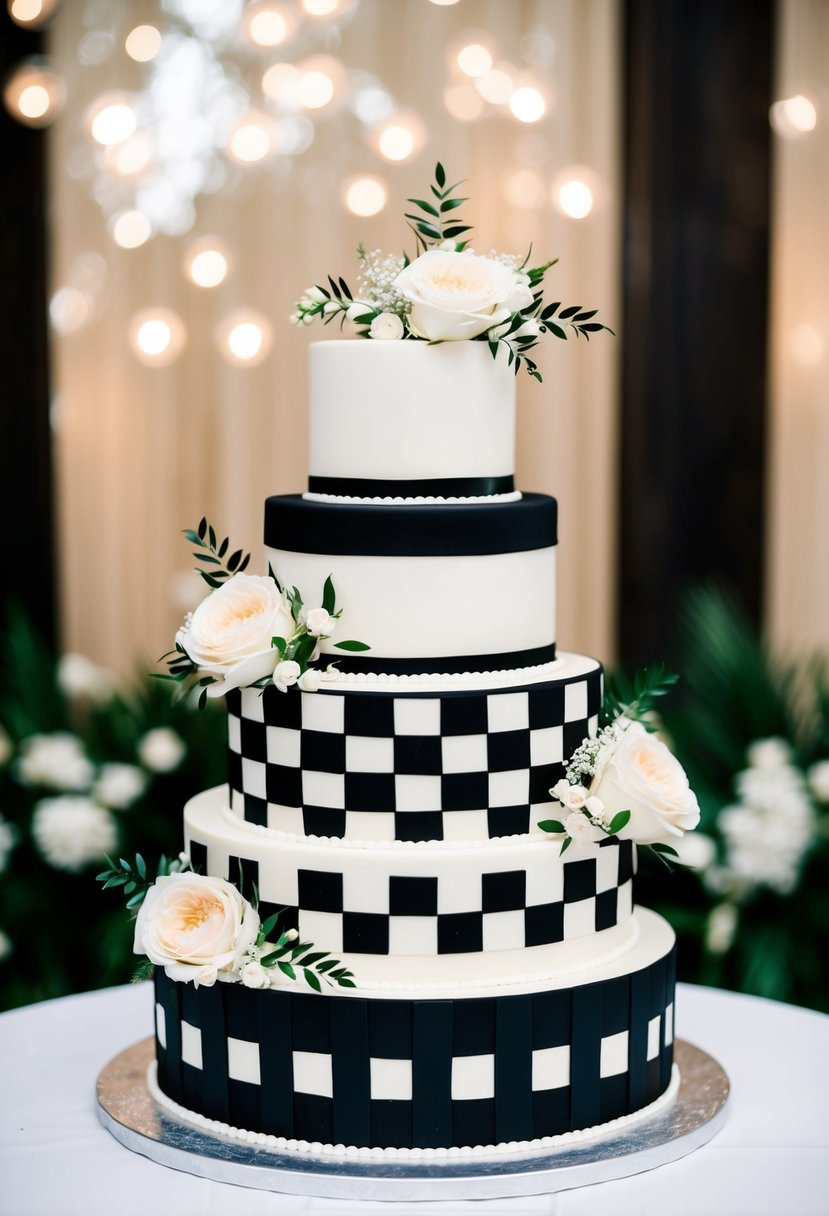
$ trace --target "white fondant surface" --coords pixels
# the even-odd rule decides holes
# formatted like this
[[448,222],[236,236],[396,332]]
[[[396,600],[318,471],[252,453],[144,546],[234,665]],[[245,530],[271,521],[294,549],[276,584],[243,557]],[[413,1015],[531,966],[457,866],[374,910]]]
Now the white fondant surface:
[[299,587],[309,608],[321,604],[325,579],[331,574],[343,617],[332,640],[322,644],[323,653],[342,656],[333,643],[342,639],[356,639],[371,645],[370,657],[420,658],[483,655],[514,652],[552,645],[555,640],[555,546],[526,552],[463,556],[384,556],[308,554],[273,548],[266,549],[266,559],[283,585]]
[[385,342],[356,340],[324,340],[310,345],[309,428],[309,474],[313,476],[409,480],[513,475],[514,470],[515,377],[505,358],[494,360],[485,342],[449,342],[434,346],[418,341]]
[[[583,859],[597,857],[597,891],[613,889],[616,881],[616,850],[571,847],[563,859],[553,839],[527,835],[480,842],[395,842],[371,843],[295,837],[250,827],[227,809],[227,788],[218,787],[192,798],[185,807],[185,849],[194,838],[208,848],[207,871],[217,877],[227,877],[230,857],[257,862],[259,896],[268,903],[299,905],[299,870],[324,871],[343,875],[343,905],[348,911],[389,914],[389,877],[438,877],[438,914],[481,911],[482,875],[517,870],[526,871],[526,905],[539,905],[563,899],[564,866]],[[484,914],[484,952],[434,955],[434,917],[390,917],[391,923],[401,922],[400,934],[390,935],[390,955],[343,954],[341,914],[333,911],[300,911],[300,933],[319,949],[339,954],[364,985],[441,988],[481,983],[488,987],[533,974],[571,976],[631,950],[641,929],[632,907],[632,882],[618,888],[617,926],[598,933],[593,929],[595,912],[592,899],[566,905],[564,930],[572,935],[571,940],[527,948],[523,944],[523,918],[510,911]],[[672,931],[656,916],[670,936]]]

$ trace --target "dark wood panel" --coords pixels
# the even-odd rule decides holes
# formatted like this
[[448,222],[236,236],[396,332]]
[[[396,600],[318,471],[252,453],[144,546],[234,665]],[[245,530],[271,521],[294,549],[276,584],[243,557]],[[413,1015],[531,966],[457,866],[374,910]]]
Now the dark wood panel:
[[[0,507],[3,537],[1,614],[3,626],[10,598],[19,603],[30,620],[50,643],[54,643],[56,617],[53,548],[53,498],[48,372],[46,202],[46,133],[22,126],[0,106],[0,317],[0,411],[2,415],[2,441],[0,445]],[[40,35],[22,29],[9,19],[4,6],[0,18],[0,78],[4,79],[22,59],[42,51]]]
[[759,615],[763,567],[766,341],[768,271],[771,66],[774,5],[768,0],[627,0],[625,7],[625,188],[619,624],[620,656],[628,665],[663,655],[668,647],[684,587],[703,579],[730,586],[756,619]]

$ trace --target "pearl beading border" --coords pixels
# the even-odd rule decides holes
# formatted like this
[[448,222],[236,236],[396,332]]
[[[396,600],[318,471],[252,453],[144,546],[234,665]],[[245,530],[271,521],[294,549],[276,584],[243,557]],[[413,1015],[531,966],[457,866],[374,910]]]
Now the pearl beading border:
[[361,496],[337,495],[307,491],[302,494],[303,500],[314,502],[340,504],[393,506],[400,505],[408,506],[431,505],[457,505],[516,502],[522,500],[522,491],[515,491],[499,494],[475,496],[410,496],[367,497]]

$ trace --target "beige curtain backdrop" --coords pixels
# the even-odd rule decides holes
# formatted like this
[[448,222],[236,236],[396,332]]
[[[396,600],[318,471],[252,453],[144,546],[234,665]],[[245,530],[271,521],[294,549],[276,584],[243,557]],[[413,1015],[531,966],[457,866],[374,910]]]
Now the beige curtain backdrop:
[[817,124],[810,133],[776,140],[773,185],[773,239],[771,325],[769,535],[767,614],[770,638],[777,650],[788,654],[818,649],[829,650],[829,5],[823,0],[783,0],[779,10],[776,90],[778,98],[807,96],[817,108]]
[[[95,69],[78,69],[75,55],[83,30],[83,3],[64,4],[51,30],[51,53],[69,81],[69,104],[51,133],[52,286],[58,288],[80,272],[105,275],[102,301],[93,322],[75,333],[54,338],[55,427],[63,645],[122,672],[167,650],[183,612],[201,594],[181,531],[205,514],[260,561],[264,497],[304,489],[306,474],[306,345],[323,331],[298,331],[286,323],[293,302],[305,287],[330,270],[355,278],[357,241],[395,253],[411,241],[402,221],[404,199],[426,189],[438,157],[454,178],[467,178],[476,248],[524,251],[532,239],[535,259],[558,255],[562,262],[550,276],[550,297],[597,308],[610,323],[619,322],[618,5],[612,0],[471,0],[447,8],[421,0],[364,0],[334,51],[348,67],[376,72],[403,105],[422,115],[428,135],[422,154],[404,167],[378,162],[349,114],[319,122],[313,147],[291,163],[241,169],[237,191],[199,199],[197,227],[185,239],[160,236],[130,252],[116,247],[79,171],[83,111],[103,88],[137,88],[142,70],[119,55]],[[548,339],[540,357],[545,382],[520,381],[519,485],[554,494],[560,502],[559,643],[611,658],[617,340],[603,335],[587,344]],[[522,40],[539,24],[552,34],[556,54],[545,79],[555,103],[550,117],[533,127],[502,114],[466,125],[450,117],[442,101],[447,49],[467,29],[487,30],[503,58],[520,63]],[[186,322],[189,343],[177,363],[166,369],[145,368],[130,351],[126,334],[133,314],[153,304],[174,308]],[[231,367],[218,352],[213,333],[225,315],[241,305],[255,308],[273,321],[274,347],[261,367]],[[182,254],[188,241],[201,233],[217,234],[231,250],[234,268],[227,282],[214,291],[199,290],[182,275]],[[551,206],[549,185],[559,169],[574,163],[590,167],[600,184],[595,212],[581,222],[563,217]],[[360,172],[379,173],[389,182],[390,203],[380,216],[360,220],[346,212],[339,198],[342,179]],[[515,209],[504,192],[512,173],[531,167],[546,187],[540,207]],[[154,5],[123,5],[118,39],[136,22],[154,20]]]

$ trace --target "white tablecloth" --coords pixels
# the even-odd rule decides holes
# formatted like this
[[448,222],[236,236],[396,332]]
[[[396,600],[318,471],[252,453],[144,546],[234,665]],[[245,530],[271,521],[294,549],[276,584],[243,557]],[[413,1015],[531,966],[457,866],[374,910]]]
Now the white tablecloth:
[[423,1204],[359,1203],[278,1195],[207,1181],[165,1168],[120,1146],[97,1122],[94,1088],[99,1070],[123,1048],[149,1035],[152,1023],[152,991],[149,983],[51,1001],[0,1016],[0,1213],[5,1216],[249,1216],[308,1213],[465,1214],[469,1216],[651,1216],[829,1216],[829,1017],[785,1005],[681,984],[677,1002],[677,1034],[707,1050],[726,1068],[733,1086],[728,1122],[713,1141],[688,1157],[643,1175],[552,1195],[533,1198]]

